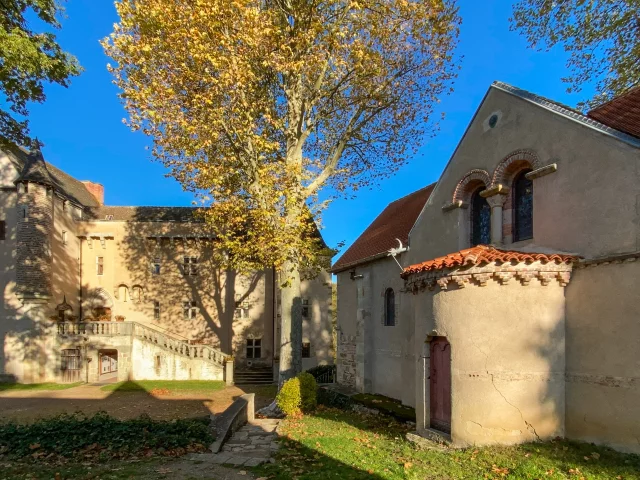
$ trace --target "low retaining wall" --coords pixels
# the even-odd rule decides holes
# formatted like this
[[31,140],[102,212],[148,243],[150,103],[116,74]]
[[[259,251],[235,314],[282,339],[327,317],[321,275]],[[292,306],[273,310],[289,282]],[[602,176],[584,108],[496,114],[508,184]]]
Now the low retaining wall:
[[211,452],[218,453],[224,444],[233,433],[248,422],[252,422],[255,418],[255,394],[245,394],[236,399],[233,404],[226,409],[223,413],[216,417],[215,424],[216,438],[213,444],[209,448]]

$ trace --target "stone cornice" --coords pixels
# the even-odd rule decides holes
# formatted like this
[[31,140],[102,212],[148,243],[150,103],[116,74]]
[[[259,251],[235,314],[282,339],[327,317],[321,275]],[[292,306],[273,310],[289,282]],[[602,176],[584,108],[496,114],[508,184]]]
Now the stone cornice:
[[535,278],[544,286],[548,285],[553,281],[557,281],[560,286],[564,287],[569,283],[573,266],[568,264],[534,262],[530,264],[521,263],[517,264],[499,264],[494,263],[464,268],[446,269],[424,272],[413,275],[405,281],[405,292],[416,294],[428,289],[433,291],[436,287],[442,290],[447,290],[449,285],[453,283],[461,289],[469,285],[476,286],[486,286],[489,281],[495,281],[504,286],[514,279],[525,286],[530,284],[531,280]]

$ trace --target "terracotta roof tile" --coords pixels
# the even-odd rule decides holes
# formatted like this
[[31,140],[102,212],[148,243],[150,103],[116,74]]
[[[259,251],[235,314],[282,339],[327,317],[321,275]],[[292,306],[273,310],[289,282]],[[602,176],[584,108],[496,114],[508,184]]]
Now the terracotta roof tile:
[[587,113],[587,116],[615,129],[636,137],[640,138],[640,85],[631,89],[625,93],[593,109]]
[[435,183],[394,201],[389,204],[334,264],[331,271],[337,272],[372,259],[397,246],[396,238],[407,244],[409,233],[416,221],[435,186]]
[[511,250],[506,250],[498,249],[492,246],[479,245],[474,247],[453,253],[424,262],[406,267],[401,275],[404,278],[416,273],[461,267],[477,266],[495,262],[499,264],[509,263],[513,264],[522,263],[532,263],[536,261],[543,263],[570,264],[577,260],[577,256],[568,254],[550,253],[533,253]]

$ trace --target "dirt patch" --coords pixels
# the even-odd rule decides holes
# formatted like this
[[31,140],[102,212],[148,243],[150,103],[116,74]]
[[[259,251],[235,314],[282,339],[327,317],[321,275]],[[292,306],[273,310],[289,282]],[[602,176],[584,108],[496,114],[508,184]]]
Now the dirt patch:
[[102,392],[99,386],[89,386],[85,385],[62,391],[16,392],[0,392],[0,421],[11,421],[28,422],[38,419],[65,413],[81,412],[90,415],[99,411],[105,411],[110,415],[119,419],[135,418],[146,413],[153,419],[166,420],[207,416],[212,413],[218,414],[225,410],[236,398],[245,393],[256,393],[256,409],[269,404],[275,395],[275,387],[251,386],[235,387],[227,387],[222,390],[209,392],[183,391],[177,393],[161,391],[150,393],[142,391],[126,391]]

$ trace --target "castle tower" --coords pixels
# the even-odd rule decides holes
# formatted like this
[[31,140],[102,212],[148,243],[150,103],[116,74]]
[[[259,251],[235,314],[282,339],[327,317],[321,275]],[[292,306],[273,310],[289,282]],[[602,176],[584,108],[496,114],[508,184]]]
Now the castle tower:
[[47,169],[41,152],[38,150],[30,154],[21,175],[16,181],[18,192],[17,210],[16,279],[17,292],[24,302],[46,303],[52,294],[52,256],[51,241],[53,230],[53,188],[55,184]]

